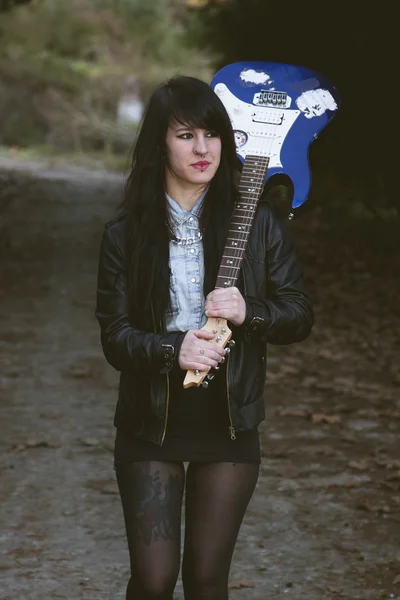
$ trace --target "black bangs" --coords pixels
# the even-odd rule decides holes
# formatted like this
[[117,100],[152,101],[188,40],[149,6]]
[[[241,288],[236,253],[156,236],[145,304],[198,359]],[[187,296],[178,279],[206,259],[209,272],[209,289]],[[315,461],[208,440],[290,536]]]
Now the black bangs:
[[188,106],[186,111],[184,107],[177,107],[171,110],[171,114],[170,123],[176,122],[185,127],[192,128],[197,128],[215,132],[219,134],[223,132],[224,128],[221,122],[221,115],[210,109],[210,107],[200,103],[199,111],[194,111],[192,106]]
[[230,136],[230,120],[220,100],[209,86],[205,83],[190,77],[183,78],[174,78],[170,80],[169,85],[168,103],[169,123],[176,122],[188,127],[197,128],[213,131],[223,136]]

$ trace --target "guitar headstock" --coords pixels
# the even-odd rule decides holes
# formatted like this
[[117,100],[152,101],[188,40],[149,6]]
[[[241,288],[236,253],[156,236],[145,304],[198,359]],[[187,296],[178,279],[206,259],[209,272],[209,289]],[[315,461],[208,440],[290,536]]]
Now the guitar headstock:
[[[228,327],[226,319],[218,318],[209,318],[204,326],[202,330],[208,331],[214,334],[214,337],[208,341],[215,343],[225,349],[228,345],[227,351],[229,354],[230,348],[234,346],[234,340],[231,341],[232,332]],[[204,387],[208,387],[208,383],[214,378],[214,374],[211,373],[212,369],[208,372],[195,370],[188,370],[183,383],[184,389],[195,386],[198,387],[201,385]],[[218,370],[220,368],[216,366],[214,370]],[[224,362],[225,358],[223,358],[221,362]]]

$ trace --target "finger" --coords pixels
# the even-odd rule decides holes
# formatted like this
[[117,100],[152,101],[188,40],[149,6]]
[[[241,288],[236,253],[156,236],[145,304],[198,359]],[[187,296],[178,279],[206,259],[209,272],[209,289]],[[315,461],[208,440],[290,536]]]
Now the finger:
[[220,362],[223,357],[225,356],[226,352],[227,351],[223,348],[216,346],[214,351],[211,347],[211,349],[206,349],[200,348],[199,353],[200,355],[208,357],[210,359],[215,361]]
[[226,308],[226,309],[215,310],[209,311],[206,312],[207,316],[212,317],[222,318],[231,321],[236,318],[237,314],[236,311],[232,311],[232,309],[230,309]]
[[207,339],[209,340],[214,338],[214,334],[213,333],[206,330],[196,330],[192,333],[199,339]]
[[213,352],[218,355],[218,357],[212,356],[213,358],[215,357],[216,358],[220,357],[225,356],[226,352],[226,349],[221,346],[217,344],[210,344],[210,348],[211,352]]
[[239,306],[239,301],[235,299],[226,299],[228,300],[224,300],[216,301],[214,302],[209,304],[208,310],[216,310],[229,308],[233,309],[238,306]]
[[226,298],[231,297],[237,297],[241,296],[241,292],[239,291],[237,287],[231,287],[229,288],[219,288],[214,290],[207,295],[206,300],[207,301],[212,301],[216,299]]
[[197,362],[188,362],[187,365],[186,369],[189,370],[198,370],[204,372],[208,372],[211,370],[211,366],[205,365],[201,363]]
[[208,357],[207,358],[205,355],[200,357],[196,357],[196,362],[198,362],[210,368],[218,366],[220,363],[220,357],[219,357],[215,359]]

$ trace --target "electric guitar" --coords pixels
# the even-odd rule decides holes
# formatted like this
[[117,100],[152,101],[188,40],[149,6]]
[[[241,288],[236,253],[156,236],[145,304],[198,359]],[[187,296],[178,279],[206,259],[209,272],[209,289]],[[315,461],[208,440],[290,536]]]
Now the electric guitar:
[[[237,155],[243,164],[239,185],[240,199],[232,214],[228,236],[218,274],[216,288],[224,288],[236,285],[258,202],[266,182],[275,175],[284,175],[291,180],[293,188],[292,211],[288,218],[294,218],[297,209],[306,202],[311,188],[311,176],[308,158],[308,151],[311,144],[335,114],[339,106],[339,94],[334,85],[319,73],[305,67],[271,62],[237,62],[222,68],[212,79],[211,86],[223,103],[231,120],[234,132]],[[203,328],[214,333],[213,341],[223,347],[230,344],[231,332],[225,319],[209,318]],[[198,371],[188,370],[183,384],[185,388],[202,385],[207,386],[213,375]]]

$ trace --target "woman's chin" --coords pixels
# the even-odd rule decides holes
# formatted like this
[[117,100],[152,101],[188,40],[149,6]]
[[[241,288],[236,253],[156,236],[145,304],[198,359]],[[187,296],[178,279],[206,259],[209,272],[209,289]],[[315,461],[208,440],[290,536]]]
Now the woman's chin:
[[209,183],[212,179],[215,173],[213,173],[205,171],[204,172],[200,172],[192,174],[190,176],[188,179],[194,184],[205,184]]

